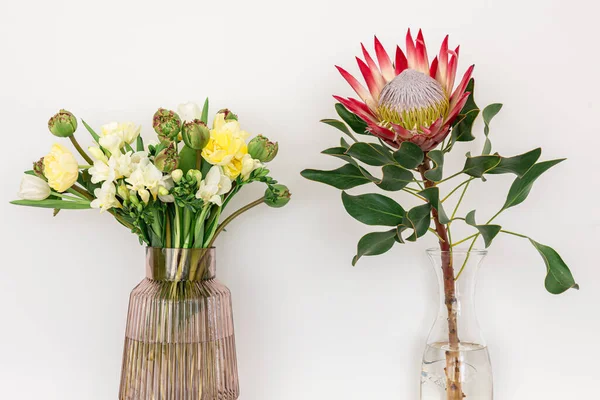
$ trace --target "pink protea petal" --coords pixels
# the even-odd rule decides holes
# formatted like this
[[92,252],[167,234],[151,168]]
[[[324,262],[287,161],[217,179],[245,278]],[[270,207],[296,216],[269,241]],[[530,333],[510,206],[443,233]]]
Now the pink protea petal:
[[391,123],[393,124],[391,124],[400,139],[404,140],[410,140],[415,134],[409,130],[397,124]]
[[405,55],[402,51],[398,45],[396,49],[395,64],[395,74],[398,75],[406,69],[408,68],[408,61]]
[[340,73],[362,100],[368,103],[371,99],[372,102],[372,97],[369,92],[360,82],[344,69],[338,66],[336,67]]
[[339,102],[345,106],[349,111],[355,114],[368,123],[369,121],[376,122],[376,119],[365,104],[360,102],[356,100],[352,101],[354,99],[346,99],[339,96],[332,96]]
[[429,73],[431,77],[435,79],[436,77],[437,72],[438,68],[438,59],[439,58],[435,57],[432,62],[430,68]]
[[460,46],[458,46],[454,52],[454,54],[451,59],[449,63],[449,66],[447,74],[447,78],[446,87],[447,93],[452,93],[453,88],[457,69],[458,62],[459,50]]
[[422,30],[419,30],[416,41],[416,53],[418,66],[420,71],[426,74],[429,73],[429,64],[427,52]]
[[[438,63],[438,67],[436,73],[435,79],[445,88],[447,87],[447,81],[448,59],[448,41],[449,37],[447,35],[441,45],[439,54]],[[451,92],[447,92],[448,94]]]
[[[373,99],[378,100],[380,92],[383,88],[378,81],[377,77],[373,76],[373,72],[365,62],[360,59],[361,58],[356,57],[357,62],[360,70],[367,84],[369,90]],[[379,73],[379,77],[383,80],[383,79]]]
[[417,59],[415,44],[413,39],[409,28],[407,32],[406,39],[406,50],[408,62],[408,66],[409,68],[418,70],[418,66]]
[[470,94],[470,92],[465,92],[455,105],[451,108],[444,122],[444,124],[451,124],[455,121],[454,120],[466,103]]
[[390,58],[388,54],[385,50],[381,43],[375,35],[374,39],[374,43],[376,55],[384,78],[388,82],[394,79],[395,75],[393,66]]
[[450,99],[450,108],[452,108],[456,102],[460,99],[464,92],[472,75],[474,69],[474,65],[471,65],[467,70],[464,75],[461,81],[455,90]]
[[380,126],[376,124],[369,124],[368,129],[368,130],[376,136],[381,138],[384,140],[394,142],[396,141],[396,134],[390,130],[386,128]]
[[380,91],[382,90],[386,83],[386,81],[383,76],[378,66],[368,52],[362,43],[361,44],[362,51],[368,66],[371,71],[372,76],[374,77]]

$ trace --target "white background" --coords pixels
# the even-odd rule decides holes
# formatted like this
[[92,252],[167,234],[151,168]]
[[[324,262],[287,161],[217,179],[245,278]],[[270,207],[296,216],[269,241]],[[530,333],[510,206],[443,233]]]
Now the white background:
[[[334,115],[332,94],[353,95],[333,66],[337,63],[358,74],[353,57],[359,54],[361,40],[371,48],[374,32],[391,52],[397,42],[403,46],[406,27],[423,28],[431,56],[448,32],[453,45],[461,44],[460,74],[474,62],[479,106],[501,101],[505,106],[492,125],[493,149],[509,156],[543,145],[543,159],[569,158],[540,178],[526,202],[502,215],[498,223],[556,248],[571,267],[582,289],[554,297],[543,290],[545,271],[541,258],[525,240],[507,236],[496,239],[480,275],[476,306],[493,361],[497,400],[597,399],[600,316],[598,169],[598,35],[598,6],[587,0],[507,1],[263,1],[3,1],[0,10],[0,96],[3,182],[0,203],[2,227],[0,295],[0,385],[3,399],[102,400],[117,398],[128,293],[143,278],[143,250],[136,238],[107,216],[94,211],[62,212],[54,219],[48,210],[11,207],[22,173],[56,141],[46,130],[47,118],[64,106],[95,127],[114,120],[142,123],[144,137],[152,137],[151,116],[158,107],[175,108],[181,101],[211,99],[214,111],[226,106],[238,113],[244,129],[280,141],[280,156],[271,164],[273,175],[292,189],[293,201],[284,209],[258,208],[240,218],[218,242],[218,276],[233,291],[242,400],[418,399],[420,357],[437,306],[435,282],[423,249],[436,244],[433,235],[416,244],[397,246],[384,256],[363,259],[355,269],[349,265],[358,239],[370,230],[344,213],[338,190],[302,179],[298,172],[306,167],[333,168],[341,164],[318,152],[337,143],[340,134],[317,121]],[[480,221],[486,219],[502,205],[512,177],[497,176],[472,186],[463,212],[477,207]],[[479,142],[458,146],[445,172],[457,171],[465,151],[482,148]],[[251,188],[236,199],[239,206],[256,198],[263,188]],[[89,145],[90,137],[82,130],[79,139]]]

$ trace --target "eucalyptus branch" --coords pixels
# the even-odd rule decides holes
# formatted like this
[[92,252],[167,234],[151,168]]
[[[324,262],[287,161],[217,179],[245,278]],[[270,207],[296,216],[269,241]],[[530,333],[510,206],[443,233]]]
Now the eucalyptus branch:
[[441,242],[445,242],[445,240],[440,236],[436,230],[430,227],[429,226],[428,231],[429,231],[435,235],[439,240]]
[[500,230],[501,233],[503,233],[515,236],[522,238],[530,239],[529,238],[529,237],[525,235],[510,231],[506,230]]
[[428,200],[421,196],[417,194],[416,193],[409,190],[406,190],[406,188],[404,188],[401,190],[412,195],[416,197],[425,202],[429,201]]
[[447,195],[441,200],[442,204],[444,202],[450,197],[459,189],[464,185],[476,178],[471,177],[460,184],[455,188]]
[[462,171],[460,171],[456,173],[445,178],[438,182],[436,183],[439,184],[440,184],[449,180],[453,178],[458,176],[464,172]]
[[209,248],[214,244],[214,242],[218,236],[231,221],[243,213],[261,204],[265,201],[264,197],[256,200],[239,209],[233,213],[220,224],[219,225],[212,238],[206,247]]
[[451,244],[451,247],[454,247],[459,245],[473,238],[479,234],[477,233],[475,233],[463,239],[462,239],[457,242]]
[[68,137],[75,148],[88,164],[92,164],[94,163],[92,159],[88,156],[79,144],[75,138],[73,134]]

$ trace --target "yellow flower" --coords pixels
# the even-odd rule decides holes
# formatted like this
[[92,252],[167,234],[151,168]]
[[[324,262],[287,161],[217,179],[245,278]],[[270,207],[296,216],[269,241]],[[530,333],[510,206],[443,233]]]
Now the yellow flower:
[[44,174],[48,180],[48,183],[50,187],[59,192],[63,192],[72,186],[77,180],[79,171],[78,162],[69,150],[59,144],[54,144],[51,149],[50,153],[44,157]]
[[232,180],[238,177],[242,170],[244,156],[248,153],[247,145],[245,139],[250,135],[241,129],[237,120],[225,120],[224,114],[219,113],[215,118],[208,143],[202,151],[202,157],[211,164],[222,166],[224,174]]

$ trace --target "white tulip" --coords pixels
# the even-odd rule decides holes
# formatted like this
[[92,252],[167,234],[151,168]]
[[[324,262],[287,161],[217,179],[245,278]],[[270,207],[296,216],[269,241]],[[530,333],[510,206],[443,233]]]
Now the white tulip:
[[192,121],[196,119],[201,119],[202,112],[199,106],[195,103],[191,102],[187,102],[179,105],[178,108],[178,114],[182,121]]
[[218,166],[213,166],[206,175],[205,179],[200,182],[199,188],[196,194],[196,198],[204,200],[205,203],[213,203],[219,206],[223,205],[221,196],[231,190],[232,185],[231,181],[227,176],[223,174],[222,169]]
[[25,200],[34,200],[38,201],[43,200],[49,197],[51,190],[48,184],[45,180],[33,175],[24,174],[20,186],[18,197]]
[[118,152],[126,143],[129,144],[133,143],[140,134],[141,127],[136,125],[132,122],[123,122],[125,123],[112,122],[101,127],[101,132],[99,142],[100,145],[114,154]]

